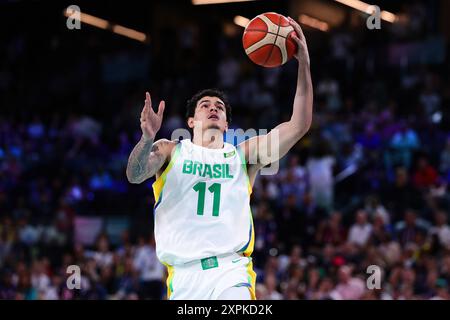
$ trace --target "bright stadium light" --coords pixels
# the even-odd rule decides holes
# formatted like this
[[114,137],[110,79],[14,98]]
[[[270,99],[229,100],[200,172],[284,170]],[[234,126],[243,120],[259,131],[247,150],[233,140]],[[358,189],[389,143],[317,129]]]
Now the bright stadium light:
[[118,25],[114,25],[112,28],[112,31],[117,34],[122,35],[141,42],[145,42],[147,38],[146,34],[143,33],[135,30]]
[[105,20],[88,14],[80,13],[80,18],[81,22],[97,27],[103,29],[107,29],[109,25],[109,22]]
[[235,16],[234,21],[235,24],[244,28],[246,27],[250,20],[251,19],[249,19],[245,17],[241,16],[237,15],[239,16]]
[[391,23],[393,23],[399,19],[398,16],[390,12],[384,10],[382,11],[381,12],[381,19],[382,19]]
[[67,17],[81,21],[83,23],[102,29],[106,30],[110,30],[114,33],[124,36],[137,41],[144,42],[148,41],[148,36],[144,33],[116,24],[114,24],[106,20],[84,13],[79,12],[79,17],[72,15],[76,12],[72,9],[68,9],[63,11],[63,15]]
[[[374,11],[374,6],[359,0],[335,0],[335,1],[348,6],[359,11],[363,12],[367,14],[372,14]],[[381,19],[388,22],[392,23],[396,21],[398,18],[396,15],[388,11],[383,10],[380,14]]]
[[301,14],[299,17],[299,22],[307,26],[326,32],[330,29],[328,23],[325,22],[315,18],[309,16],[305,14]]
[[203,5],[214,4],[231,3],[238,2],[242,2],[255,1],[253,0],[192,0],[192,4],[195,5]]
[[357,0],[334,0],[336,1],[343,4],[353,8],[360,11],[365,12],[367,13],[367,9],[371,6],[370,5],[364,2]]

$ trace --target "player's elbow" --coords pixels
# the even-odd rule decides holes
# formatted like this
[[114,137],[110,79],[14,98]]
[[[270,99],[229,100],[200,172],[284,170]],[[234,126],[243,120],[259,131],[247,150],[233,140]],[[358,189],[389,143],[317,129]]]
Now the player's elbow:
[[301,136],[303,136],[310,130],[312,122],[310,118],[304,125],[300,132]]
[[127,179],[129,183],[134,184],[138,184],[139,182],[135,179],[134,178],[129,176],[130,175],[127,175]]
[[299,117],[292,117],[288,123],[287,122],[288,127],[288,131],[297,138],[299,139],[305,135],[310,129],[312,124],[312,115],[308,114],[302,115],[299,120]]
[[295,127],[293,130],[294,133],[298,140],[300,139],[310,130],[311,126],[311,121],[306,121],[300,125]]
[[134,175],[130,172],[127,170],[126,172],[126,176],[129,183],[134,184],[138,184],[142,183],[143,180],[138,177]]
[[132,184],[140,184],[141,182],[141,181],[136,179],[128,178],[128,182]]
[[140,184],[145,180],[141,179],[128,179],[129,183],[134,184]]

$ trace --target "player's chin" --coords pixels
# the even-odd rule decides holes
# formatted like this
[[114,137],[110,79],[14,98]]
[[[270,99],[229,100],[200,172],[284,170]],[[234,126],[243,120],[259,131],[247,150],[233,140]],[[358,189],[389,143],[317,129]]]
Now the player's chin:
[[218,121],[208,121],[208,123],[206,127],[208,129],[219,130],[223,130],[221,131],[225,130],[223,128]]
[[213,129],[222,130],[223,132],[223,129],[219,124],[215,123],[209,123],[207,127],[207,129],[211,129],[215,130]]

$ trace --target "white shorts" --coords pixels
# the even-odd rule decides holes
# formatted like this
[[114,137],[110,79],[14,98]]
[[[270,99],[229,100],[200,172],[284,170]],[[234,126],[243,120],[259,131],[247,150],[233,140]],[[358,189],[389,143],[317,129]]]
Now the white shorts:
[[241,286],[248,287],[253,300],[256,300],[255,291],[256,274],[253,270],[252,258],[235,253],[222,256],[212,257],[187,263],[183,265],[168,266],[167,291],[167,297],[171,300],[216,300],[226,289],[237,286]]

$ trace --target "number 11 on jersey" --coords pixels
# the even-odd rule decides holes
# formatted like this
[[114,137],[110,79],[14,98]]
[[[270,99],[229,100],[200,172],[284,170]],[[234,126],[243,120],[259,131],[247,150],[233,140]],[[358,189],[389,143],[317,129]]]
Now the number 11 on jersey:
[[[203,215],[204,213],[204,208],[206,188],[206,182],[198,182],[198,183],[194,185],[193,189],[200,194],[198,196],[197,209],[197,215]],[[218,216],[219,214],[220,200],[221,184],[219,183],[213,183],[208,189],[209,192],[213,193],[213,209],[212,216]]]

